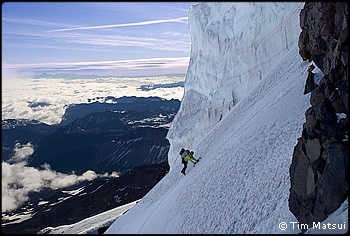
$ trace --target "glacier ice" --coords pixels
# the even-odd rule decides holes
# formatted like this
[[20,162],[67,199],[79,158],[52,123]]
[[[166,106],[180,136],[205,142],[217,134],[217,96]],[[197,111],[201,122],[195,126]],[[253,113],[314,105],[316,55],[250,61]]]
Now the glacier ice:
[[194,5],[189,9],[189,29],[191,36],[191,44],[190,61],[186,76],[185,89],[184,95],[180,109],[172,124],[167,136],[171,145],[169,152],[169,163],[171,167],[178,159],[178,153],[181,148],[193,149],[196,144],[204,137],[206,133],[218,123],[232,108],[236,104],[253,90],[261,80],[281,59],[292,46],[296,44],[300,32],[299,21],[299,13],[303,5],[302,2],[207,2]]

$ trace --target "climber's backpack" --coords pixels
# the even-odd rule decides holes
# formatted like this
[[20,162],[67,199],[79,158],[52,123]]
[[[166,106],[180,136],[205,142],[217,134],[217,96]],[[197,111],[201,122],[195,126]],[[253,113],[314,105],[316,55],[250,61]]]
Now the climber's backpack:
[[181,149],[179,154],[182,155],[185,150],[183,147],[182,149]]

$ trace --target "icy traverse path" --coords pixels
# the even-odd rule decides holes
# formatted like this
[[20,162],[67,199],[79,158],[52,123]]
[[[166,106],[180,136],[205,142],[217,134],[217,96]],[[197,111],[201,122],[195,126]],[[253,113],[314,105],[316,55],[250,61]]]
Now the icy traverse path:
[[301,133],[305,110],[309,107],[309,96],[303,95],[304,82],[307,75],[308,63],[301,60],[295,44],[282,60],[271,69],[249,96],[242,99],[199,143],[194,150],[197,157],[201,156],[203,160],[194,167],[190,164],[185,177],[180,172],[182,165],[179,157],[174,163],[173,167],[166,177],[152,189],[139,203],[128,212],[116,220],[106,233],[231,233],[296,233],[300,231],[289,228],[282,232],[277,226],[282,221],[286,222],[297,221],[288,209],[288,198],[290,185],[289,178],[289,170],[294,146]]

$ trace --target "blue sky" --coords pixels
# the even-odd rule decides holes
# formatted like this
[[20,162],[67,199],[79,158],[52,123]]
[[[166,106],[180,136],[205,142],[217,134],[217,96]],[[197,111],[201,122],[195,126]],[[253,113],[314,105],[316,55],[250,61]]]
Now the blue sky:
[[28,75],[46,73],[64,73],[110,75],[136,75],[154,75],[174,73],[185,73],[189,62],[190,40],[187,20],[188,10],[195,2],[7,2],[2,4],[2,76]]

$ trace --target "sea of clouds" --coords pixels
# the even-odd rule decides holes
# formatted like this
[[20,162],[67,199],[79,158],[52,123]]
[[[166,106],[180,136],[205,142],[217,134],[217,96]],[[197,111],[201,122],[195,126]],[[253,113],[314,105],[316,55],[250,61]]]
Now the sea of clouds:
[[67,107],[71,104],[85,103],[98,101],[102,102],[104,97],[111,96],[115,97],[130,96],[144,97],[155,96],[167,99],[177,99],[181,100],[183,96],[183,87],[174,87],[170,88],[162,87],[150,90],[143,90],[139,88],[143,85],[164,84],[170,84],[184,81],[184,76],[146,76],[144,77],[112,77],[83,79],[51,78],[3,78],[2,83],[2,119],[34,119],[51,125],[60,123]]
[[[49,78],[3,78],[2,83],[2,119],[34,119],[51,125],[60,123],[67,107],[71,104],[87,103],[98,101],[103,102],[105,97],[112,96],[117,98],[124,96],[136,96],[141,97],[156,96],[167,99],[182,99],[184,88],[180,86],[176,87],[156,86],[154,89],[141,89],[145,86],[150,88],[154,85],[165,84],[172,84],[184,81],[184,76],[177,76],[116,77],[91,77],[83,79],[76,77],[57,78],[57,76]],[[118,173],[100,175],[91,170],[87,171],[80,176],[73,173],[69,174],[60,173],[51,169],[49,165],[44,165],[40,168],[36,168],[28,166],[28,157],[34,153],[34,148],[31,143],[23,144],[17,143],[14,147],[14,155],[6,162],[2,161],[2,212],[9,212],[21,206],[24,202],[28,201],[28,194],[31,192],[39,192],[44,188],[58,189],[74,185],[80,182],[92,180],[100,176],[105,176],[118,177]]]

